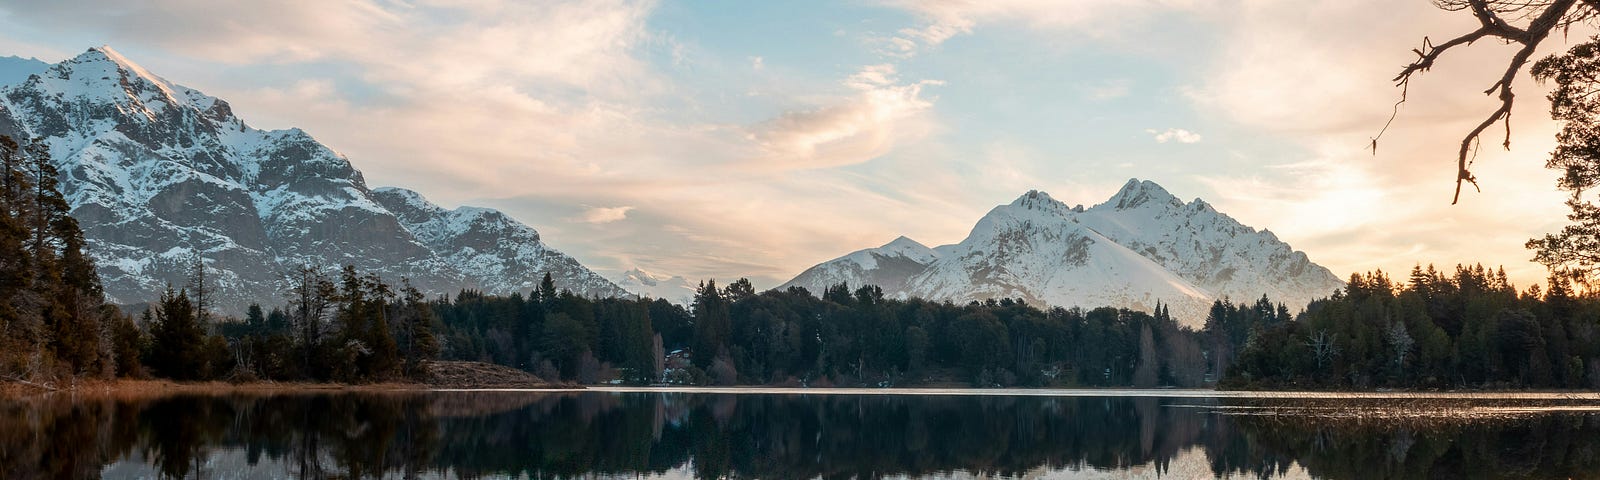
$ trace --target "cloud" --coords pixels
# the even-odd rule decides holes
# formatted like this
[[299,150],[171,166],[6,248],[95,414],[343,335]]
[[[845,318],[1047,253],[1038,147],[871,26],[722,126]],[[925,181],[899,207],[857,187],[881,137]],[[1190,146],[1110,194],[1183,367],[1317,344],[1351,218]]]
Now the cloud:
[[1157,143],[1166,143],[1174,141],[1179,143],[1190,144],[1201,142],[1202,138],[1200,134],[1192,132],[1188,130],[1177,128],[1169,128],[1163,131],[1159,131],[1154,129],[1147,129],[1146,132],[1152,134]]
[[577,220],[585,223],[596,224],[601,224],[610,223],[622,220],[626,218],[629,211],[633,210],[634,206],[621,206],[617,207],[588,207]]
[[1200,8],[1204,0],[1079,0],[1069,3],[1052,0],[886,0],[884,4],[911,12],[921,19],[922,26],[901,29],[887,41],[892,47],[884,50],[899,56],[912,56],[921,48],[935,47],[955,37],[972,33],[981,25],[987,23],[1020,24],[1037,30],[1077,32],[1093,38],[1112,36],[1126,29],[1130,23],[1143,21],[1159,13],[1177,11],[1192,11]]
[[1112,100],[1128,96],[1131,92],[1131,82],[1127,79],[1114,79],[1082,87],[1083,93],[1086,99],[1097,101],[1103,101]]
[[748,137],[761,146],[765,156],[757,162],[762,168],[821,168],[861,163],[885,154],[896,145],[928,134],[930,127],[920,116],[933,106],[933,99],[922,96],[924,87],[942,85],[941,81],[927,80],[901,84],[892,64],[880,64],[863,67],[843,81],[843,85],[854,93],[817,108],[787,112],[750,129]]
[[[91,31],[99,43],[153,48],[219,64],[243,67],[265,65],[322,65],[314,74],[352,76],[359,94],[395,105],[459,95],[497,94],[540,99],[549,110],[583,111],[592,102],[631,103],[631,99],[661,90],[661,80],[635,55],[640,49],[667,40],[651,36],[644,23],[656,4],[651,0],[422,0],[405,2],[373,0],[287,0],[279,2],[217,2],[202,0],[154,0],[131,3],[99,0],[66,0],[41,3],[0,0],[0,9],[20,23],[46,28]],[[526,98],[510,98],[507,102],[526,102]]]

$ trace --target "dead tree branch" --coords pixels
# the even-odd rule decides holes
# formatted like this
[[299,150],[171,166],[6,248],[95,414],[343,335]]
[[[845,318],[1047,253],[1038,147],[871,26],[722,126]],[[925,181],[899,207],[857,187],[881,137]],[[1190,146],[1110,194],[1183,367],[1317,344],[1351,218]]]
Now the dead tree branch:
[[[1514,0],[1436,0],[1436,5],[1447,10],[1469,10],[1479,22],[1479,28],[1436,45],[1428,37],[1424,37],[1422,46],[1412,50],[1418,58],[1404,67],[1394,79],[1402,94],[1389,121],[1372,140],[1370,147],[1376,153],[1377,142],[1392,122],[1409,89],[1409,82],[1419,73],[1428,71],[1443,54],[1455,47],[1471,44],[1485,38],[1493,38],[1521,46],[1511,58],[1502,76],[1485,91],[1485,95],[1495,95],[1500,105],[1464,137],[1458,150],[1456,184],[1452,204],[1458,204],[1463,183],[1470,183],[1478,190],[1476,178],[1470,171],[1477,144],[1484,132],[1498,122],[1503,122],[1505,127],[1504,148],[1510,149],[1510,118],[1515,97],[1512,87],[1514,80],[1544,39],[1553,31],[1592,17],[1595,11],[1600,10],[1600,0],[1574,0],[1522,1]],[[1501,14],[1511,14],[1520,19],[1531,19],[1525,29],[1505,21]]]

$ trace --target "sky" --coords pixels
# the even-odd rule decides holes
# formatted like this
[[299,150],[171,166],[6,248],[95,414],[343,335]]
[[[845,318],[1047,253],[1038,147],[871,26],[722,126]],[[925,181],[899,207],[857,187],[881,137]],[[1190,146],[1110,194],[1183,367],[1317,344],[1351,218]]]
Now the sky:
[[[1482,190],[1451,206],[1456,148],[1464,134],[1498,105],[1482,93],[1503,70],[1512,48],[1488,41],[1451,53],[1418,80],[1375,152],[1367,148],[1401,94],[1391,80],[1425,38],[1454,37],[1476,26],[1468,14],[1438,10],[1425,0],[831,0],[786,2],[582,0],[287,0],[276,2],[197,0],[0,0],[0,54],[58,61],[107,44],[164,78],[227,100],[241,118],[257,129],[299,127],[349,158],[372,186],[404,186],[446,206],[496,207],[538,229],[547,243],[611,278],[630,268],[693,279],[749,277],[758,288],[774,287],[814,264],[905,235],[930,246],[959,242],[985,212],[1034,188],[1070,204],[1102,202],[1131,177],[1155,181],[1184,200],[1200,197],[1244,224],[1268,230],[1340,276],[1379,268],[1403,276],[1414,264],[1503,264],[1515,283],[1526,286],[1545,277],[1522,244],[1564,224],[1563,195],[1554,190],[1555,172],[1543,169],[1556,132],[1541,85],[1520,76],[1509,151],[1493,135],[1474,165]],[[1587,35],[1548,39],[1541,55],[1563,50]]]

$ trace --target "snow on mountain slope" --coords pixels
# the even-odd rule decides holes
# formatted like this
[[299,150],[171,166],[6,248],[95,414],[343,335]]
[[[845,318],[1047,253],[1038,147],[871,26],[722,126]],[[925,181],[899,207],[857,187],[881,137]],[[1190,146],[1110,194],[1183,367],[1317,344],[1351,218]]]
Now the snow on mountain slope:
[[[622,296],[628,293],[584,266],[571,257],[544,245],[536,231],[496,210],[465,206],[450,211],[431,203],[414,191],[392,186],[372,190],[372,198],[389,211],[394,213],[406,229],[415,233],[416,238],[447,263],[467,274],[468,279],[495,279],[493,283],[478,281],[476,286],[491,293],[502,294],[532,291],[546,273],[550,273],[559,287],[587,294],[606,296]],[[471,285],[473,281],[464,281],[463,285]]]
[[882,248],[859,251],[813,267],[784,285],[814,286],[840,283],[880,285],[891,296],[961,301],[1019,297],[1035,304],[1086,307],[1110,306],[1149,310],[1158,302],[1169,304],[1175,319],[1199,327],[1212,301],[1226,297],[1246,302],[1264,295],[1297,309],[1344,286],[1342,281],[1269,233],[1244,226],[1198,199],[1185,204],[1153,182],[1132,180],[1105,202],[1090,208],[1070,207],[1042,192],[1030,191],[1009,204],[996,207],[983,217],[961,243],[930,249],[916,261],[903,256],[893,269],[883,268]]
[[978,222],[966,239],[949,251],[948,255],[906,281],[905,293],[920,297],[966,301],[993,298],[1022,298],[1034,304],[1093,307],[1116,306],[1152,311],[1158,301],[1173,304],[1176,311],[1188,306],[1209,307],[1212,294],[1074,220],[1071,211],[1042,192],[1032,191],[1008,205],[996,207]]
[[40,73],[47,69],[51,64],[32,58],[23,58],[15,56],[2,56],[0,60],[0,85],[16,83],[26,80],[29,76]]
[[1270,232],[1245,226],[1198,198],[1185,204],[1153,182],[1131,180],[1111,199],[1077,216],[1080,221],[1117,242],[1166,267],[1180,276],[1218,295],[1241,301],[1250,301],[1264,294],[1273,300],[1293,306],[1302,306],[1317,298],[1325,297],[1343,286],[1343,282],[1324,267],[1312,263],[1304,252],[1295,251]]
[[167,284],[183,285],[187,266],[198,253],[206,262],[220,308],[238,313],[250,302],[280,302],[284,274],[302,264],[333,267],[347,263],[394,280],[407,276],[422,290],[440,294],[471,287],[498,294],[528,290],[549,270],[560,286],[588,295],[620,295],[626,292],[543,244],[535,231],[493,210],[468,208],[445,211],[413,194],[419,205],[397,191],[374,192],[347,159],[298,129],[267,131],[253,129],[235,116],[226,102],[160,78],[109,48],[99,46],[0,89],[0,133],[19,138],[43,138],[61,175],[61,187],[82,226],[112,302],[131,303],[154,299]]
[[621,287],[642,297],[661,299],[680,305],[686,306],[692,304],[698,287],[682,276],[669,276],[650,273],[637,268],[623,272],[623,277],[616,283]]
[[860,250],[831,261],[813,267],[777,288],[801,287],[819,296],[827,287],[845,282],[852,287],[870,284],[879,286],[888,294],[903,291],[907,280],[914,275],[923,271],[940,257],[940,253],[906,237],[902,236],[880,247]]

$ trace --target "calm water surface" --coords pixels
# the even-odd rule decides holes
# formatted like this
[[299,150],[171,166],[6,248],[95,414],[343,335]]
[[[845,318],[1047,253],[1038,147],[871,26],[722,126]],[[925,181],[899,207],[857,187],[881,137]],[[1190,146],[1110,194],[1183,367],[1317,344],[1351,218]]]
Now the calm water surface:
[[1600,400],[1556,395],[1527,397],[1387,398],[1320,396],[1309,398],[1215,397],[1205,393],[1151,394],[1136,392],[1080,392],[1065,396],[933,392],[917,395],[802,394],[767,392],[474,392],[188,395],[132,400],[62,395],[0,399],[0,478],[851,478],[1600,478]]

